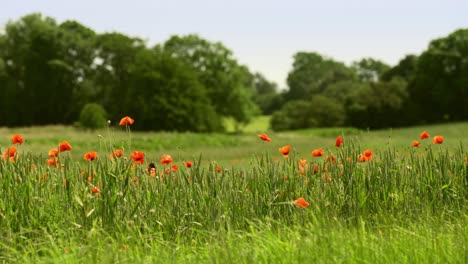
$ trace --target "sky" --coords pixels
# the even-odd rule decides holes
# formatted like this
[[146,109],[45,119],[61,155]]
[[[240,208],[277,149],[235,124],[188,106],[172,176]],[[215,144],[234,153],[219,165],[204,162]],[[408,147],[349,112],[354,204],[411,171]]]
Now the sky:
[[54,18],[60,23],[66,20],[75,20],[99,33],[110,32],[118,32],[146,40],[149,46],[164,42],[172,35],[196,34],[210,41],[221,42],[231,50],[240,64],[247,65],[252,72],[260,72],[269,80],[276,82],[280,88],[286,88],[286,80],[288,73],[292,68],[293,56],[298,51],[315,52],[349,65],[354,61],[367,57],[381,60],[390,65],[396,65],[406,54],[419,54],[426,49],[431,40],[445,36],[460,28],[468,28],[468,0],[323,0],[319,1],[311,0],[238,0],[234,1],[208,0],[135,0],[131,1],[113,0],[83,0],[75,1],[53,0],[0,0],[0,23],[2,27],[9,21],[14,21],[25,15],[35,12]]

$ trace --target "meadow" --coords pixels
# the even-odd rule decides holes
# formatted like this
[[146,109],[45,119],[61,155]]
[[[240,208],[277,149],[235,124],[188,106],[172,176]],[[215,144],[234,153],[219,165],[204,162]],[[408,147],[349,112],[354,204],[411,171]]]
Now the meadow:
[[[257,127],[246,128],[242,133],[210,134],[134,132],[130,128],[112,124],[107,130],[87,131],[61,126],[0,129],[0,147],[4,156],[0,164],[0,262],[44,263],[235,263],[465,263],[468,259],[467,249],[468,241],[468,136],[468,122],[372,131],[366,131],[349,128],[312,129],[279,133],[268,132],[262,120]],[[6,153],[13,134],[20,134],[25,142],[16,145],[16,154]],[[49,157],[50,150],[59,146],[65,139],[73,148]],[[144,154],[144,160],[130,156],[136,150]],[[259,133],[267,133],[272,142],[260,140]],[[436,134],[444,137],[442,144],[433,144]],[[286,156],[278,150],[288,144],[291,148]],[[109,157],[115,149],[121,149],[124,155]],[[337,148],[335,139],[342,135],[344,143]],[[431,136],[424,140],[419,137],[424,130]],[[413,139],[421,142],[419,147],[412,147]]]

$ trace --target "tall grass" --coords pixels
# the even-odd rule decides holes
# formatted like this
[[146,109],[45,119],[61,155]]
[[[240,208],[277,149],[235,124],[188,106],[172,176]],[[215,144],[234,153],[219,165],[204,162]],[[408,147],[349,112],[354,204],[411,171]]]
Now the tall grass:
[[[344,147],[336,148],[330,138],[320,138],[326,155],[334,154],[335,160],[309,156],[303,173],[298,160],[304,158],[301,152],[294,149],[287,158],[279,157],[276,145],[262,142],[254,135],[251,143],[262,149],[251,156],[243,166],[225,165],[218,171],[218,163],[198,157],[191,168],[185,168],[178,159],[179,169],[174,173],[168,165],[156,164],[156,173],[152,176],[147,169],[148,159],[144,165],[135,165],[128,156],[110,160],[107,154],[115,145],[115,140],[103,137],[95,140],[103,151],[97,160],[85,162],[66,152],[59,154],[60,166],[45,166],[46,157],[29,152],[20,152],[15,161],[1,160],[0,166],[0,260],[8,262],[160,262],[287,262],[369,262],[464,262],[467,237],[468,153],[464,143],[435,145],[425,141],[420,149],[387,143],[373,150],[373,160],[359,163],[356,159],[365,149],[361,141],[354,137],[346,138]],[[307,209],[294,206],[292,201],[302,196],[311,204]],[[144,145],[138,145],[138,133],[132,133],[132,146],[145,151]],[[295,143],[294,134],[290,134],[291,145]]]

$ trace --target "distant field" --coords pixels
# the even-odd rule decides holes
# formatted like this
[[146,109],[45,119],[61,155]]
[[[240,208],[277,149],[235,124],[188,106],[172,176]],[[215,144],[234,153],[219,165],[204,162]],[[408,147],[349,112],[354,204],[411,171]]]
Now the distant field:
[[[0,149],[4,149],[9,146],[9,137],[14,133],[22,133],[27,142],[20,147],[20,151],[26,152],[30,151],[36,155],[44,155],[44,160],[49,149],[54,148],[61,140],[68,140],[74,148],[71,155],[77,158],[82,157],[85,152],[93,150],[103,155],[108,155],[111,148],[123,148],[128,153],[133,150],[144,150],[149,160],[157,161],[163,153],[170,153],[177,160],[197,159],[201,154],[203,160],[210,161],[216,161],[225,165],[247,163],[254,156],[268,151],[277,157],[281,156],[277,149],[284,145],[291,145],[293,152],[299,157],[310,158],[310,152],[316,148],[323,148],[332,152],[335,150],[334,141],[338,135],[343,135],[349,142],[353,142],[363,148],[371,148],[378,149],[388,146],[401,147],[409,149],[412,141],[416,139],[423,130],[427,130],[431,135],[442,134],[445,138],[444,146],[456,147],[461,143],[468,144],[468,123],[457,123],[371,131],[365,131],[352,128],[328,128],[312,129],[284,132],[268,132],[273,141],[267,144],[258,140],[258,134],[267,130],[259,130],[269,117],[260,117],[253,127],[257,127],[256,132],[244,132],[240,134],[216,134],[172,133],[138,132],[131,132],[131,142],[128,141],[129,136],[122,127],[114,126],[109,129],[94,131],[83,131],[72,127],[58,126],[53,126],[22,128],[0,128]],[[423,146],[431,144],[427,140]]]

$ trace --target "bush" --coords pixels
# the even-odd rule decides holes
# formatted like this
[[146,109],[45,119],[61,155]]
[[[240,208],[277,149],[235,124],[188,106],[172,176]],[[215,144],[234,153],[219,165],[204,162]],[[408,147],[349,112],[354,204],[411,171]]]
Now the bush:
[[81,110],[79,124],[80,122],[80,127],[88,129],[93,129],[102,128],[106,126],[107,120],[107,114],[105,110],[100,104],[94,103],[87,103]]

